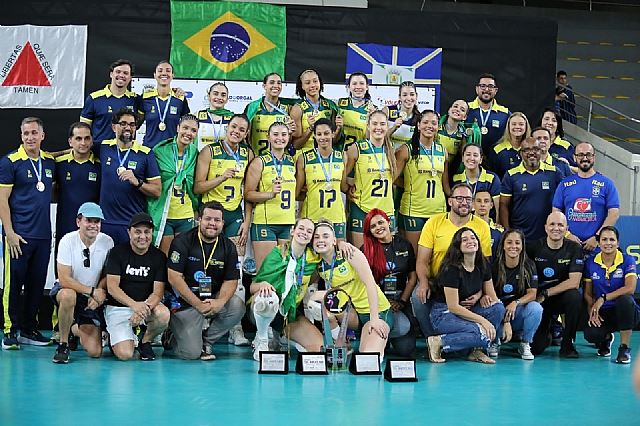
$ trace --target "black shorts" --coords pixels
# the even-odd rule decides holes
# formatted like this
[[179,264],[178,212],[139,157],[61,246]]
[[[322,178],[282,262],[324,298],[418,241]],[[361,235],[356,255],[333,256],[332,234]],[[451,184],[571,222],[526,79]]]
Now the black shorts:
[[[104,318],[103,305],[94,310],[88,309],[88,297],[82,294],[76,293],[76,302],[74,312],[74,322],[81,326],[86,324],[98,327],[102,330],[106,330],[106,324]],[[49,293],[54,305],[58,308],[57,294],[62,288],[57,280]]]

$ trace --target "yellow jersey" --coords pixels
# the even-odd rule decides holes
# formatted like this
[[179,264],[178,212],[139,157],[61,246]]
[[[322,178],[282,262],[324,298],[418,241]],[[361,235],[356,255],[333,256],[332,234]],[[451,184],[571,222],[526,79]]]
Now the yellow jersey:
[[[342,223],[346,222],[345,210],[340,187],[345,166],[343,152],[333,150],[330,158],[320,158],[319,152],[315,149],[303,151],[304,171],[307,190],[306,197],[302,203],[301,216],[317,221],[320,217],[324,217],[334,223]],[[329,177],[329,184],[325,176]]]
[[454,133],[450,134],[446,130],[446,122],[440,125],[437,138],[438,142],[444,147],[449,155],[449,161],[451,161],[457,154],[462,144],[464,138],[464,134],[460,130],[459,128],[454,131]]
[[347,98],[340,98],[338,101],[338,113],[342,116],[343,120],[344,147],[346,148],[349,145],[359,140],[366,139],[367,135],[368,113],[368,107],[371,103],[371,100],[367,101],[362,105],[358,107],[353,106],[351,97]]
[[[309,130],[308,116],[313,115],[314,111],[317,111],[316,116],[316,121],[322,118],[326,118],[332,121],[337,109],[337,107],[334,102],[321,96],[318,105],[313,106],[309,100],[299,100],[298,104],[302,112],[301,122],[302,126],[302,132],[303,134]],[[314,140],[312,133],[304,143],[299,151],[303,151],[312,150],[314,147]]]
[[251,102],[245,110],[245,114],[250,118],[250,133],[249,138],[251,147],[256,156],[262,156],[269,154],[268,129],[274,122],[282,122],[286,123],[289,117],[290,106],[280,102],[272,111],[267,110],[264,104],[264,98]]
[[[293,225],[295,222],[295,192],[296,186],[295,167],[292,157],[287,154],[283,156],[282,163],[273,158],[270,153],[259,157],[263,164],[263,169],[258,188],[259,192],[272,192],[273,182],[280,173],[282,188],[281,192],[271,199],[260,203],[256,203],[254,209],[253,223],[258,224],[285,225]],[[281,167],[281,172],[276,171]]]
[[425,218],[446,211],[446,197],[443,190],[442,181],[446,159],[446,151],[440,143],[434,141],[429,149],[420,144],[418,157],[415,161],[411,156],[411,144],[406,144],[409,154],[409,158],[406,163],[403,170],[404,191],[401,198],[400,213],[406,216]]
[[[188,196],[183,189],[177,189],[174,187],[172,191],[167,218],[170,219],[187,219],[195,217],[192,208],[192,204]],[[181,156],[178,159],[178,168],[181,168],[183,160]]]
[[223,116],[219,116],[218,119],[214,119],[213,114],[208,110],[199,110],[197,116],[199,125],[198,130],[198,146],[200,150],[204,148],[204,146],[217,142],[221,143],[226,137],[226,130],[229,122],[232,116],[232,113]]
[[211,153],[211,160],[207,176],[207,180],[212,180],[223,175],[225,170],[231,168],[236,169],[235,177],[228,179],[219,185],[203,195],[203,202],[216,201],[220,202],[225,210],[230,211],[236,210],[240,204],[243,198],[242,187],[249,161],[249,150],[248,146],[242,143],[238,146],[238,150],[232,155],[228,154],[221,143],[217,142],[207,147]]
[[[405,144],[410,143],[415,127],[413,124],[413,115],[410,117],[406,117],[400,126],[390,137],[394,147],[396,149]],[[400,105],[388,106],[388,123],[390,129],[393,126],[395,122],[400,116]]]
[[393,191],[393,178],[391,168],[383,147],[376,147],[367,140],[359,140],[356,145],[359,155],[354,167],[354,176],[357,198],[354,202],[361,210],[367,213],[374,208],[380,208],[390,216],[394,214]]

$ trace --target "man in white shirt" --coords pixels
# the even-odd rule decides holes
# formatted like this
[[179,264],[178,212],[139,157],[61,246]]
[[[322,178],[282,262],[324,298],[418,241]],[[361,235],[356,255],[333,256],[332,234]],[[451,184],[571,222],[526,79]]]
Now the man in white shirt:
[[58,281],[49,293],[58,307],[60,342],[53,359],[54,363],[66,364],[69,360],[69,332],[78,336],[83,347],[91,357],[100,357],[102,353],[101,330],[104,326],[102,306],[106,298],[106,278],[101,276],[107,254],[114,244],[112,238],[100,232],[101,222],[104,218],[101,207],[94,203],[88,202],[81,205],[78,211],[76,222],[79,229],[63,236],[59,244],[57,256]]

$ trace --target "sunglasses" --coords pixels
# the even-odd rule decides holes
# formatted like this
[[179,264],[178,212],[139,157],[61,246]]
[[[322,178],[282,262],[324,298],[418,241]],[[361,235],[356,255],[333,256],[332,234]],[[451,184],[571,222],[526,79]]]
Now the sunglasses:
[[84,257],[84,267],[89,268],[90,266],[90,253],[89,248],[85,248],[82,252]]

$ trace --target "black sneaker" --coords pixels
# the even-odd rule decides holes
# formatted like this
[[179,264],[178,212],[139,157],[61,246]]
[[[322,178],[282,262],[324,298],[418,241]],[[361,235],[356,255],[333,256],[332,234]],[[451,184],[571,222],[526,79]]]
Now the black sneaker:
[[155,360],[155,354],[152,348],[151,342],[141,342],[138,346],[138,350],[140,355],[140,359],[146,361]]
[[615,361],[617,363],[628,364],[631,362],[630,349],[626,344],[621,344],[618,349],[618,354]]
[[559,354],[561,358],[574,359],[579,358],[579,354],[576,349],[572,342],[571,344],[567,345],[561,347]]
[[69,346],[65,343],[60,343],[58,346],[53,358],[53,362],[59,364],[67,364],[69,361],[69,357],[70,351]]
[[71,351],[77,351],[78,347],[79,339],[79,337],[74,335],[73,333],[69,332],[68,341],[68,346]]
[[37,330],[31,331],[26,331],[22,330],[18,338],[18,342],[22,344],[28,345],[43,346],[48,346],[52,344],[51,339],[44,336]]
[[11,332],[6,334],[5,334],[3,339],[2,342],[2,349],[7,350],[19,350],[20,346],[16,332]]
[[602,342],[600,344],[598,347],[597,355],[601,357],[609,357],[611,354],[611,350],[612,344],[615,338],[613,333],[610,333],[608,337]]

